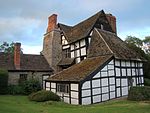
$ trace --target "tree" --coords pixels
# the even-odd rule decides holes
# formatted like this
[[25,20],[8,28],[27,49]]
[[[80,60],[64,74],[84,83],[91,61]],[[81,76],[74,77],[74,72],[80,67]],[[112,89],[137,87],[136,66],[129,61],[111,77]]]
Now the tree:
[[150,54],[150,36],[149,36],[145,37],[145,39],[143,41],[143,43],[145,47],[145,52],[148,54]]
[[129,44],[133,44],[137,46],[137,47],[141,47],[142,46],[142,42],[144,42],[138,38],[134,36],[127,36],[127,39],[126,37],[125,42]]
[[150,41],[150,37],[147,38],[146,36],[144,40],[140,40],[140,39],[136,37],[128,36],[125,40],[126,44],[127,42],[128,47],[135,51],[141,56],[147,60],[148,61],[144,63],[144,76],[145,78],[149,78],[150,80],[150,54],[149,53],[145,53],[142,49],[142,45],[140,45],[144,42],[149,42]]
[[13,42],[9,44],[8,42],[4,42],[2,43],[4,44],[0,45],[0,52],[9,53],[14,53],[14,47],[15,43]]

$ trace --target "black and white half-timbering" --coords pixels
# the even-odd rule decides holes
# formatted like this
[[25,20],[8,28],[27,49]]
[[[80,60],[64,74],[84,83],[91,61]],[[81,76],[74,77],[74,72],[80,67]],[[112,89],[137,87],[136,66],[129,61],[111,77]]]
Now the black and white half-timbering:
[[[143,78],[143,70],[142,66],[143,66],[142,62],[134,61],[130,61],[115,59],[113,59],[107,63],[108,62],[106,60],[107,65],[106,63],[102,69],[101,66],[88,76],[85,77],[85,79],[78,81],[66,81],[66,77],[64,81],[56,81],[56,78],[62,74],[63,77],[64,73],[70,72],[68,70],[64,70],[60,75],[55,75],[52,79],[55,81],[47,81],[46,84],[46,90],[50,90],[54,92],[60,96],[63,101],[72,104],[80,104],[84,105],[102,102],[105,101],[116,98],[129,95],[128,94],[128,90],[129,90],[131,86],[143,86],[144,81]],[[79,68],[83,68],[78,63]],[[76,67],[71,67],[75,68],[76,70]],[[75,78],[78,79],[80,78]]]
[[143,61],[145,60],[134,51],[127,47],[124,41],[123,41],[117,36],[116,29],[116,18],[110,14],[105,14],[104,11],[101,11],[84,21],[74,26],[69,26],[58,23],[58,30],[60,30],[60,37],[54,37],[61,39],[62,56],[60,60],[57,65],[61,71],[55,73],[46,80],[45,85],[45,89],[53,92],[60,96],[63,101],[67,103],[73,104],[77,104],[86,105],[91,104],[98,103],[121,97],[127,96],[131,86],[144,86],[143,69]]

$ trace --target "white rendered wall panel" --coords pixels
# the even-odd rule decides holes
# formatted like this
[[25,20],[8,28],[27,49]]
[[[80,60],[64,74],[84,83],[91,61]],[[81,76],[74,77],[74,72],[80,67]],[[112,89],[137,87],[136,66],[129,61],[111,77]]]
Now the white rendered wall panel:
[[52,92],[56,93],[56,89],[51,89]]
[[102,93],[106,93],[109,92],[108,87],[102,87]]
[[110,92],[110,99],[116,98],[115,97],[115,92]]
[[88,90],[82,90],[82,97],[89,96],[91,96],[91,90],[90,89]]
[[56,88],[56,83],[51,83],[51,88]]
[[117,88],[117,97],[120,97],[120,88]]
[[74,46],[75,45],[71,44],[70,49],[73,50],[74,50]]
[[122,69],[122,76],[126,76],[127,74],[126,73],[126,69]]
[[102,97],[102,101],[110,100],[109,99],[109,94],[103,94]]
[[96,89],[92,89],[92,94],[94,95],[101,94],[101,88],[94,88]]
[[101,70],[102,71],[107,71],[107,65]]
[[84,47],[85,48],[81,48],[81,56],[86,55],[86,48]]
[[126,63],[126,67],[130,67],[130,62],[128,60]]
[[131,76],[131,69],[129,67],[127,70],[127,76]]
[[50,91],[50,88],[48,87],[44,90],[49,91]]
[[82,89],[86,89],[90,88],[90,81],[87,81],[83,83],[82,88]]
[[98,80],[92,80],[92,85],[93,89],[95,87],[100,87],[100,79],[96,79]]
[[124,67],[126,66],[126,62],[125,61],[121,61],[121,66]]
[[101,77],[107,77],[108,75],[107,71],[102,71],[101,73]]
[[46,82],[46,87],[50,87],[50,82]]
[[103,78],[102,80],[101,78],[102,86],[108,86],[108,78]]
[[120,83],[120,79],[116,79],[116,86],[120,86],[121,84]]
[[110,79],[109,77],[109,83],[111,84],[115,84],[115,77],[111,77]]
[[133,86],[136,86],[136,78],[135,77],[131,78],[133,79]]
[[140,71],[140,75],[143,75],[143,69],[141,67]]
[[80,51],[78,50],[76,50],[76,53],[77,57],[80,56]]
[[96,95],[98,96],[93,96],[93,103],[96,103],[101,102],[101,95]]
[[122,96],[128,95],[128,87],[123,87],[122,90]]
[[115,66],[120,66],[120,61],[116,60],[115,62]]
[[115,70],[109,70],[108,72],[109,76],[115,76],[114,71]]
[[113,86],[110,86],[110,91],[115,91],[115,85],[111,85]]
[[69,103],[70,103],[70,101],[69,97],[63,97],[64,102]]
[[127,78],[123,78],[125,79],[121,79],[121,85],[124,86],[128,86],[128,82]]
[[135,76],[136,75],[135,70],[136,69],[132,69],[132,76]]
[[120,68],[116,68],[116,76],[121,76],[120,72]]
[[86,105],[91,104],[91,97],[86,97],[88,98],[82,98],[82,105]]
[[114,69],[114,65],[108,65],[108,69]]
[[76,57],[74,56],[74,52],[75,51],[71,52],[71,58],[72,58]]
[[99,72],[92,78],[100,78],[100,72]]
[[78,105],[79,104],[79,100],[77,99],[72,99],[71,97],[71,104]]
[[80,41],[80,46],[82,46],[80,47],[85,46],[85,39],[84,39]]
[[75,84],[71,83],[71,90],[79,91],[78,90],[78,84]]
[[76,42],[75,44],[75,48],[79,48],[79,42]]
[[114,60],[112,60],[108,63],[112,65],[114,64]]
[[71,97],[73,98],[77,98],[78,100],[78,92],[71,91]]

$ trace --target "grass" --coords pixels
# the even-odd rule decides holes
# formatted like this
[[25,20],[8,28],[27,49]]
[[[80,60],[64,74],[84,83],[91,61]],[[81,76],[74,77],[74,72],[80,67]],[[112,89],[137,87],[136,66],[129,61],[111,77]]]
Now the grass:
[[71,113],[69,112],[74,113],[150,113],[150,102],[139,102],[123,100],[114,100],[106,102],[99,104],[83,106],[79,105],[72,105],[66,104],[62,102],[54,102],[50,101],[46,102],[30,102],[26,96],[17,96],[5,95],[1,95],[0,98],[0,113]]

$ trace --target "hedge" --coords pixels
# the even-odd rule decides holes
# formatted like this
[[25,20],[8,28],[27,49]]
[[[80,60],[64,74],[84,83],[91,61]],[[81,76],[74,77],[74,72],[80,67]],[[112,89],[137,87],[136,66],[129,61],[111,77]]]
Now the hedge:
[[48,100],[55,101],[60,101],[60,97],[54,93],[50,91],[42,90],[31,94],[27,97],[29,97],[29,100],[39,102],[50,101]]
[[6,94],[7,93],[8,79],[8,71],[3,69],[0,69],[0,94]]
[[139,87],[141,86],[137,86],[135,87],[131,87],[129,91],[128,98],[128,100],[139,101],[147,101],[145,100],[149,101],[150,99],[150,87],[148,86],[143,86]]
[[144,78],[144,85],[146,86],[150,86],[150,79],[146,78]]

